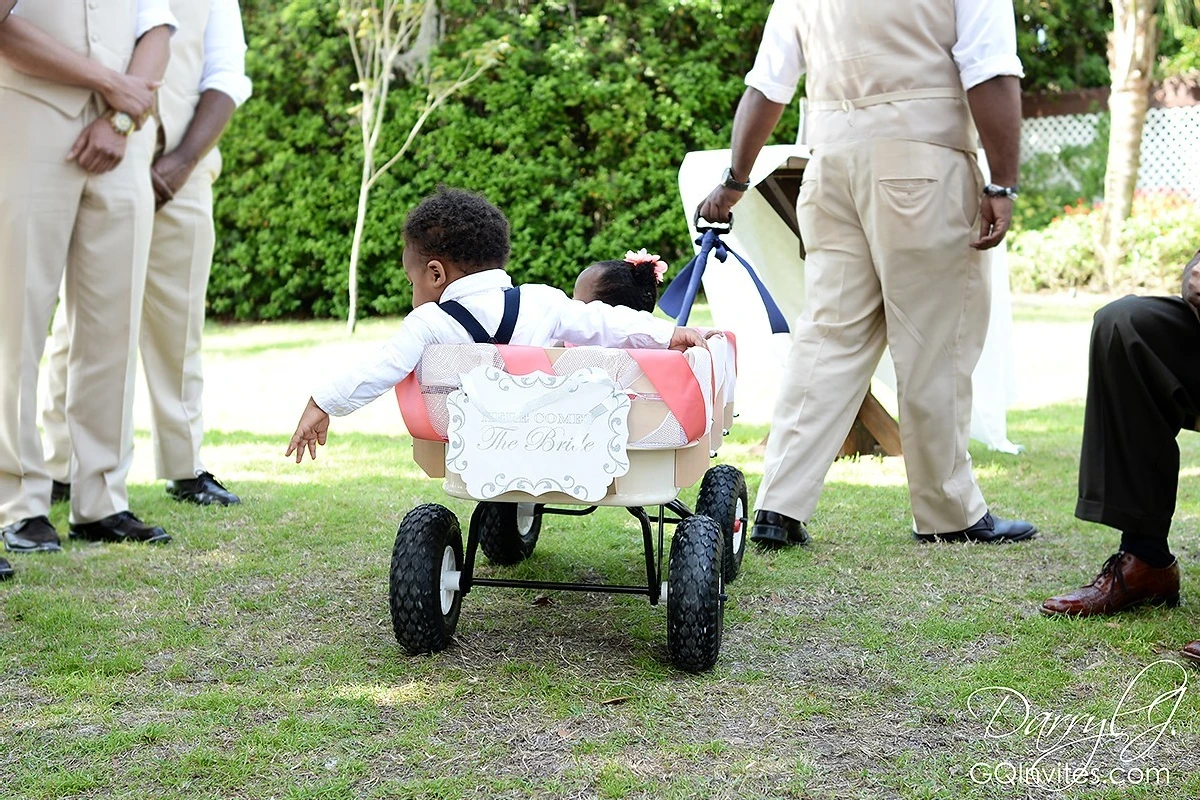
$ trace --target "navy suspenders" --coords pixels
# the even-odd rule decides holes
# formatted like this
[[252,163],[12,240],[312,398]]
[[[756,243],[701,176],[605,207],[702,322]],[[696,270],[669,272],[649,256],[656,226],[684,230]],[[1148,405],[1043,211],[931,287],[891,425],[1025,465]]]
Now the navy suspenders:
[[515,329],[520,303],[520,287],[512,287],[504,290],[504,311],[499,327],[494,335],[489,335],[475,317],[462,304],[452,300],[439,303],[439,307],[461,325],[477,344],[509,344]]

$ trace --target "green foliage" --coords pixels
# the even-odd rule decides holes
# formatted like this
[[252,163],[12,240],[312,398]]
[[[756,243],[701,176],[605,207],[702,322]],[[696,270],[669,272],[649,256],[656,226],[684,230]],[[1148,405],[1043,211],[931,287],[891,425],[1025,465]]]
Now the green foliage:
[[[513,273],[517,280],[547,282],[568,288],[584,265],[644,246],[676,263],[692,252],[677,187],[677,170],[687,151],[728,147],[732,118],[769,6],[748,0],[687,0],[575,3],[450,0],[443,3],[447,35],[435,58],[444,61],[505,35],[511,43],[503,65],[446,103],[428,123],[409,155],[374,187],[360,266],[360,297],[365,314],[405,311],[411,295],[399,263],[399,232],[406,210],[442,182],[482,192],[507,213],[513,225]],[[337,27],[334,0],[256,1],[244,4],[256,98],[240,111],[223,143],[227,171],[219,186],[218,220],[222,233],[209,295],[213,313],[242,319],[290,316],[340,316],[345,312],[346,270],[362,148],[346,110],[354,102],[349,51]],[[424,96],[401,84],[390,99],[394,117],[381,138],[378,152],[383,158],[398,150]],[[777,131],[777,141],[794,141],[796,121],[794,109]]]
[[1018,49],[1026,74],[1022,87],[1027,91],[1045,91],[1060,92],[1108,85],[1107,36],[1112,27],[1112,18],[1108,3],[1091,0],[1015,0],[1018,35]]
[[[1154,192],[1135,195],[1132,216],[1126,221],[1123,233],[1129,255],[1118,274],[1115,289],[1140,293],[1155,292],[1178,293],[1183,268],[1196,249],[1195,232],[1200,225],[1200,210],[1187,197],[1167,192]],[[1101,218],[1101,204],[1081,202],[1068,207],[1042,230],[1028,230],[1010,239],[1010,272],[1013,289],[1020,291],[1060,290],[1079,288],[1099,288],[1102,281],[1102,262],[1097,253]]]
[[1200,72],[1200,29],[1187,27],[1179,31],[1178,38],[1172,44],[1171,50],[1165,54],[1160,62],[1158,71],[1162,78],[1166,78],[1190,75]]
[[[225,171],[217,186],[216,218],[220,234],[209,293],[210,311],[219,316],[245,319],[303,315],[326,316],[339,313],[345,306],[345,270],[358,187],[358,168],[352,147],[355,131],[348,113],[353,67],[337,26],[335,0],[244,0],[242,7],[248,40],[247,69],[255,83],[255,96],[236,115],[221,144]],[[378,248],[380,233],[373,230],[369,243]]]
[[1056,153],[1033,153],[1026,156],[1021,163],[1021,194],[1014,210],[1013,233],[1043,228],[1064,212],[1064,208],[1082,202],[1091,203],[1103,198],[1110,124],[1109,114],[1101,114],[1095,137],[1089,144],[1061,146]]

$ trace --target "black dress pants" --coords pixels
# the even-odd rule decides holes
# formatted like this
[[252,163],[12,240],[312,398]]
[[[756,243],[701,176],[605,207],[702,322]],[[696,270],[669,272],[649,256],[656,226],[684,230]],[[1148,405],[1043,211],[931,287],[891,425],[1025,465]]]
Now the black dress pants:
[[1175,508],[1180,464],[1177,436],[1200,412],[1200,320],[1182,297],[1127,297],[1106,305],[1096,313],[1092,333],[1089,379],[1079,477],[1079,496],[1075,516],[1134,534],[1166,540]]

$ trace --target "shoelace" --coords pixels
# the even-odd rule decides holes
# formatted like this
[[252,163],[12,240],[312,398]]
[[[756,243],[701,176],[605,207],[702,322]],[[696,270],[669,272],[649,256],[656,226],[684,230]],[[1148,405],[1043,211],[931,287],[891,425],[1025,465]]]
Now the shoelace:
[[197,480],[202,481],[206,479],[224,491],[229,491],[211,472],[204,471],[197,476]]
[[1118,569],[1118,565],[1125,555],[1124,551],[1119,551],[1107,559],[1099,572],[1088,587],[1094,587],[1100,582],[1102,578],[1111,573],[1115,579],[1120,588],[1123,592],[1127,590],[1122,571]]

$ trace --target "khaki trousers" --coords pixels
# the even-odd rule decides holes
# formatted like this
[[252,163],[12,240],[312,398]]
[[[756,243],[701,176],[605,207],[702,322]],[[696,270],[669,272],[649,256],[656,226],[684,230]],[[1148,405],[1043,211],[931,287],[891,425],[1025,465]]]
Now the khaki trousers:
[[0,318],[0,366],[4,379],[0,387],[0,525],[50,512],[50,479],[45,467],[36,416],[38,368],[64,272],[70,351],[66,418],[77,457],[70,519],[80,523],[94,521],[128,509],[125,480],[133,452],[132,404],[137,340],[153,212],[153,197],[148,173],[155,136],[153,122],[130,137],[125,157],[115,170],[95,177],[64,158],[84,128],[97,117],[93,106],[71,119],[44,102],[12,90],[0,89],[0,283],[4,288]]
[[977,233],[982,179],[973,155],[936,145],[900,140],[871,140],[819,147],[805,171],[798,203],[799,224],[806,247],[807,308],[793,327],[793,342],[773,419],[757,507],[805,521],[811,520],[828,470],[849,431],[885,344],[890,348],[896,369],[900,430],[916,531],[924,534],[961,530],[977,522],[988,509],[972,473],[968,450],[973,371],[984,343],[990,305],[986,259],[967,246]]
[[[174,199],[155,214],[143,305],[140,347],[152,410],[152,431],[157,477],[168,480],[192,479],[204,468],[199,456],[203,437],[201,344],[205,315],[206,293],[215,243],[212,198],[212,187],[221,170],[221,156],[216,148],[203,158]],[[63,304],[55,316],[48,362],[48,387],[41,415],[45,431],[47,468],[54,481],[71,482],[71,441],[65,414],[69,341]]]

